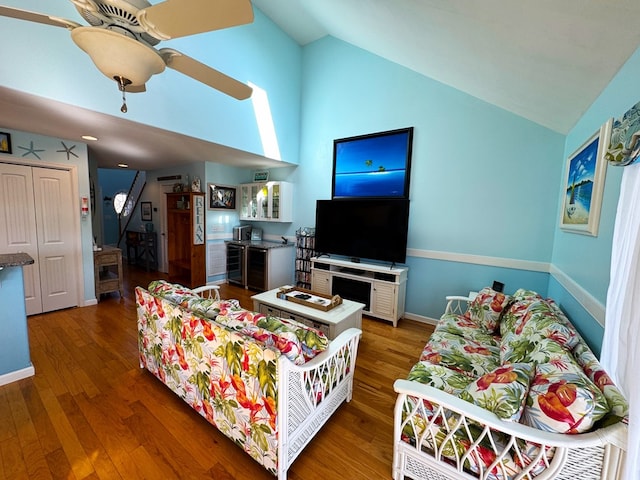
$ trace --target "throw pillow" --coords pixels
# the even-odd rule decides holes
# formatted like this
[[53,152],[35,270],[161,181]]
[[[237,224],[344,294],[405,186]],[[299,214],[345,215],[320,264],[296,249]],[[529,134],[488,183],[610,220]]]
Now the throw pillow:
[[609,407],[606,399],[600,390],[585,374],[577,364],[566,364],[561,367],[553,363],[537,364],[535,375],[531,385],[522,417],[521,423],[549,432],[568,434],[574,434],[589,431],[594,424],[608,413]]
[[531,364],[521,363],[501,365],[491,372],[482,376],[465,387],[459,397],[494,413],[499,417],[505,420],[517,422],[521,417],[532,377],[535,369]]
[[498,328],[504,309],[510,301],[510,297],[500,292],[499,293],[488,287],[483,288],[469,305],[468,312],[472,321],[485,330],[490,333],[494,333]]

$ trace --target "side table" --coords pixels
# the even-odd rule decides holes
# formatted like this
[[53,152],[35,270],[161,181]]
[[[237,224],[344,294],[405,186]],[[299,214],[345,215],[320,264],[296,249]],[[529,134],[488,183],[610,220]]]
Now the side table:
[[100,301],[100,294],[118,291],[121,297],[123,297],[122,253],[119,248],[104,245],[100,251],[94,251],[94,269],[95,291],[97,300]]

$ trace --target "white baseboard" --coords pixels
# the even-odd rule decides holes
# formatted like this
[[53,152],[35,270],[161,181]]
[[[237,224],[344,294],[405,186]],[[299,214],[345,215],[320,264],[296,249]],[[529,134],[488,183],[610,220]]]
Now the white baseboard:
[[433,318],[420,315],[407,312],[406,311],[403,317],[403,318],[435,326],[436,325],[437,325],[438,320]]
[[7,374],[0,375],[0,386],[15,382],[16,381],[36,375],[35,374],[35,369],[33,366],[29,366],[29,367],[19,370],[7,373]]

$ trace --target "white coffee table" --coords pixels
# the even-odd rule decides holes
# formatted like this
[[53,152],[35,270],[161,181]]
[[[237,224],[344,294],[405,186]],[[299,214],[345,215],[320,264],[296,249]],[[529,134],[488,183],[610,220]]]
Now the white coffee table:
[[278,298],[277,293],[283,286],[275,289],[251,296],[255,311],[268,315],[291,319],[323,331],[329,339],[333,339],[343,331],[353,327],[361,329],[362,325],[362,312],[365,304],[343,299],[341,304],[326,312],[321,310]]

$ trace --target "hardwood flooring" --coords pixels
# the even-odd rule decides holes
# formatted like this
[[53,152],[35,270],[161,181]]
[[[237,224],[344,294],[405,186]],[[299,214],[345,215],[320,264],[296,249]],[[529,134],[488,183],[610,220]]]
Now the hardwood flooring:
[[[134,286],[146,284],[163,275],[125,266],[125,295],[120,299],[117,293],[104,296],[97,306],[69,309],[28,318],[31,354],[36,376],[0,387],[0,479],[21,479],[163,479],[270,480],[274,478],[149,373],[138,366]],[[395,379],[405,377],[432,331],[432,326],[402,319],[396,329],[386,322],[365,318],[357,362],[353,400],[340,408],[301,454],[289,471],[289,480],[391,479],[394,392],[392,386]],[[223,298],[237,298],[245,308],[252,308],[251,292],[224,284],[221,289]]]

